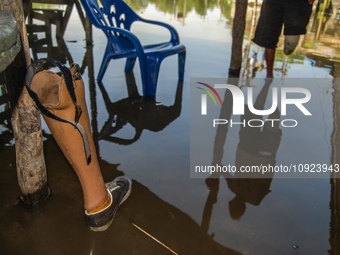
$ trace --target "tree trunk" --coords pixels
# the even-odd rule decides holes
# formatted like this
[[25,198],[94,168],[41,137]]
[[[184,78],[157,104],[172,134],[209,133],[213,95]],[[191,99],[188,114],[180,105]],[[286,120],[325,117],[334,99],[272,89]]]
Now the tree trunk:
[[245,27],[245,21],[247,9],[247,4],[248,6],[247,0],[236,0],[235,13],[233,22],[232,41],[232,51],[230,67],[229,72],[232,74],[236,74],[236,75],[240,73],[240,71],[242,63],[242,51],[243,39]]
[[40,112],[35,108],[33,103],[24,86],[24,80],[27,67],[30,65],[31,61],[23,11],[22,1],[18,0],[2,0],[0,3],[0,9],[9,13],[15,18],[21,38],[22,45],[21,50],[11,65],[5,71],[7,89],[11,97],[10,101],[12,112],[12,123],[15,141],[16,153],[16,163],[18,179],[21,192],[21,198],[24,203],[30,205],[35,205],[44,201],[49,196],[49,189],[47,183],[47,177],[44,157],[41,125],[40,118]]

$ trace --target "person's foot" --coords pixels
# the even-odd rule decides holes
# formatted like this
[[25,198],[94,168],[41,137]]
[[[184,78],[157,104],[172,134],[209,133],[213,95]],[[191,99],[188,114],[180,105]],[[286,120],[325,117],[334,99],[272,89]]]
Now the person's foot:
[[107,229],[111,224],[118,208],[129,196],[132,188],[132,184],[131,180],[126,177],[122,176],[117,178],[111,182],[105,184],[109,194],[109,199],[103,204],[105,205],[93,210],[89,211],[85,210],[85,217],[88,224],[91,230],[96,231],[103,231]]
[[284,47],[284,54],[286,55],[290,55],[295,49],[299,41],[300,35],[287,35],[285,36]]

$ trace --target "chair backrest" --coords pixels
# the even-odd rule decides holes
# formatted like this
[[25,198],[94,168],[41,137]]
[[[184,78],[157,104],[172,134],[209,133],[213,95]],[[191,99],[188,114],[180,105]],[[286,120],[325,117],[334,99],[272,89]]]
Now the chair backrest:
[[[99,26],[97,25],[112,27],[116,27],[128,30],[130,30],[132,23],[140,19],[138,15],[122,0],[80,0],[90,20],[94,26]],[[106,35],[108,39],[115,43],[119,43],[126,44],[126,38],[122,39],[119,33],[112,32],[105,30],[103,30]]]

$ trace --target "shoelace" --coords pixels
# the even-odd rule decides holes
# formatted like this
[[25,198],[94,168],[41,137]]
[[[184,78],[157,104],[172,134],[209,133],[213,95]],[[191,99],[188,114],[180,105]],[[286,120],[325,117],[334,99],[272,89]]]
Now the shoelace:
[[106,185],[107,187],[111,192],[119,188],[121,188],[121,186],[120,186],[115,183],[111,183],[113,182],[109,183]]

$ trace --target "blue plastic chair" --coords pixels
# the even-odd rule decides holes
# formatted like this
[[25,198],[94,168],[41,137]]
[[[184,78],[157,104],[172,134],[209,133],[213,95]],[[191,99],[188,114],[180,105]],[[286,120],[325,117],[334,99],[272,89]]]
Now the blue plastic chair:
[[[155,21],[146,20],[140,17],[122,0],[101,0],[101,3],[97,0],[81,0],[83,6],[90,20],[94,26],[103,30],[108,39],[108,42],[97,79],[99,83],[102,79],[104,74],[111,59],[127,58],[125,69],[126,72],[132,70],[137,56],[139,59],[144,96],[155,96],[160,65],[162,60],[166,57],[171,55],[178,54],[179,75],[179,79],[183,81],[186,51],[185,46],[180,43],[177,31],[171,26],[167,24]],[[129,31],[134,21],[139,21],[151,24],[162,26],[168,29],[171,35],[170,41],[165,43],[143,46],[135,35]]]

